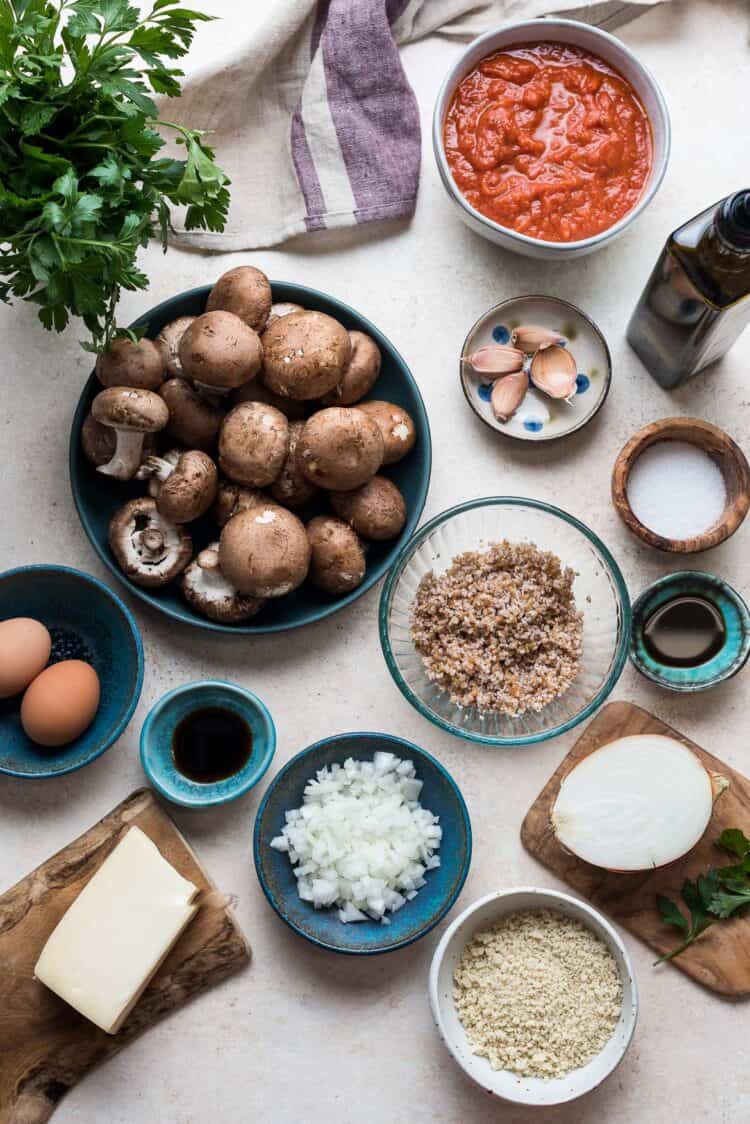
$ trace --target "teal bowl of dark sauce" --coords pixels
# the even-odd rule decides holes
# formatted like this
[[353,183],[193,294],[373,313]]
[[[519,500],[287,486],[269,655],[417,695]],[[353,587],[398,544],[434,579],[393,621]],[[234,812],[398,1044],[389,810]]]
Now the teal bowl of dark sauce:
[[674,691],[695,692],[707,689],[732,677],[742,669],[750,655],[750,611],[741,596],[721,578],[702,571],[679,571],[660,579],[647,588],[633,604],[630,655],[631,662],[644,676],[661,686]]
[[267,771],[275,752],[276,734],[272,717],[262,701],[250,691],[229,682],[210,680],[185,685],[169,692],[159,699],[147,716],[141,731],[140,748],[142,765],[151,784],[167,799],[184,807],[200,808],[218,805],[234,800],[253,788]]

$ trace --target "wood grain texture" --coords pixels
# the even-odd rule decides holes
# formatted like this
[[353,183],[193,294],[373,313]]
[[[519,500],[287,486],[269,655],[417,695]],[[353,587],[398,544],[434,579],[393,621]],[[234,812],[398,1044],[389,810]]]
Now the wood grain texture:
[[[225,903],[184,838],[150,790],[140,788],[82,836],[57,853],[0,898],[0,1124],[44,1124],[64,1094],[96,1064],[108,1058],[166,1014],[244,965],[250,954],[246,940]],[[149,836],[172,865],[202,891],[200,907],[118,1033],[113,1036],[101,1031],[33,977],[33,970],[40,951],[58,921],[125,832],[135,824]]]
[[[724,865],[729,859],[715,844],[723,829],[735,826],[750,832],[750,781],[645,710],[626,702],[612,702],[601,709],[554,774],[525,817],[520,835],[526,849],[560,878],[661,955],[678,944],[679,933],[662,923],[656,904],[656,895],[661,893],[678,899],[683,879],[694,878],[709,866]],[[713,815],[703,839],[687,856],[669,865],[646,873],[616,874],[585,863],[562,848],[551,829],[549,816],[562,780],[575,764],[594,750],[616,738],[645,733],[661,734],[676,738],[692,749],[708,769],[723,774],[731,784],[715,803]],[[727,997],[737,999],[750,995],[750,915],[715,925],[671,963],[698,982]],[[670,970],[666,964],[658,970]]]
[[[750,468],[743,452],[726,432],[704,420],[690,417],[673,417],[658,420],[642,428],[628,441],[619,454],[614,465],[611,484],[612,500],[617,513],[631,532],[648,545],[665,552],[694,553],[715,547],[730,537],[740,526],[750,507]],[[695,445],[710,455],[722,471],[727,493],[726,505],[721,519],[712,527],[700,535],[684,540],[669,539],[655,533],[639,521],[630,507],[627,494],[628,477],[637,458],[652,444],[666,440],[680,441]]]

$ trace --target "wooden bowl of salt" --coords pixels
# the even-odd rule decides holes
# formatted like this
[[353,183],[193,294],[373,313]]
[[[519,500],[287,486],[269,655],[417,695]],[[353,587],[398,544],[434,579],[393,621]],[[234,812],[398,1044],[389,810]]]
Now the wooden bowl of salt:
[[666,552],[695,553],[715,547],[730,537],[742,523],[750,506],[750,468],[743,452],[727,433],[704,420],[690,417],[672,417],[653,422],[636,433],[622,449],[615,462],[612,478],[612,498],[616,511],[630,531],[647,545]]

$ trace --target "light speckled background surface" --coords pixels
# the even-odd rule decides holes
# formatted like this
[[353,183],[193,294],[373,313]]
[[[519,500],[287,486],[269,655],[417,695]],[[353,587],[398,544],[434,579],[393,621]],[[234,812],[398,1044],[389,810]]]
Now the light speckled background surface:
[[[455,218],[439,184],[427,143],[417,217],[410,227],[364,230],[257,254],[251,259],[271,274],[340,294],[380,325],[411,363],[430,412],[436,456],[426,515],[478,494],[511,493],[551,499],[586,520],[612,548],[635,595],[671,563],[639,546],[618,523],[609,500],[609,473],[617,451],[636,427],[671,413],[693,413],[718,423],[748,448],[750,332],[723,363],[670,397],[653,383],[623,341],[625,321],[668,230],[747,180],[749,58],[747,4],[698,0],[653,10],[621,33],[662,82],[675,126],[672,162],[660,194],[633,230],[609,249],[555,268],[511,256],[469,233]],[[238,915],[255,950],[252,967],[144,1036],[68,1095],[54,1118],[63,1124],[196,1124],[200,1121],[365,1124],[502,1121],[526,1124],[535,1114],[491,1103],[456,1070],[432,1027],[426,993],[427,969],[439,932],[406,951],[365,963],[315,952],[283,927],[262,899],[251,862],[251,832],[259,791],[222,811],[175,814],[221,887],[239,896]],[[435,730],[413,712],[391,683],[380,652],[376,631],[377,590],[349,611],[295,636],[232,642],[175,627],[132,601],[145,641],[147,672],[142,699],[130,727],[117,746],[86,770],[47,784],[0,779],[0,889],[6,888],[144,782],[137,754],[139,727],[154,699],[172,686],[213,674],[233,679],[256,690],[273,710],[279,734],[276,768],[302,746],[333,732],[364,727],[402,734],[436,753],[461,784],[474,824],[476,857],[457,910],[495,887],[556,882],[521,849],[517,831],[526,810],[575,737],[515,752],[473,748]],[[464,404],[455,359],[467,329],[484,309],[513,293],[547,290],[579,303],[599,323],[613,349],[614,377],[609,402],[590,429],[553,448],[520,448],[496,441]],[[652,969],[650,951],[629,936],[643,1005],[633,1047],[618,1073],[586,1100],[543,1116],[551,1124],[740,1122],[750,1116],[746,1053],[750,1008],[714,998],[671,968]],[[43,333],[30,307],[0,308],[0,337],[4,342],[2,567],[40,561],[68,563],[109,579],[82,535],[69,493],[66,460],[69,423],[89,364],[72,329],[61,339]],[[644,704],[746,773],[750,768],[746,713],[748,674],[692,700],[664,694],[627,669],[613,696]],[[143,257],[153,282],[149,295],[123,301],[123,320],[182,289],[208,281],[246,256],[212,260],[172,251],[166,261],[154,247]],[[404,61],[422,106],[425,135],[437,84],[459,47],[433,38],[404,51]],[[727,545],[687,563],[721,573],[748,596],[750,522]],[[203,29],[198,48],[204,56],[231,37],[231,23]],[[239,0],[213,0],[204,7],[236,12]]]

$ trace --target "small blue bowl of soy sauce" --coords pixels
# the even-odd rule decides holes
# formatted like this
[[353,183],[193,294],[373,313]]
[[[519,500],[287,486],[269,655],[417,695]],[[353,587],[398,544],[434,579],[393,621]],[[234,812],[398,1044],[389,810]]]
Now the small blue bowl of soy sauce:
[[276,727],[267,708],[252,692],[226,681],[210,680],[184,685],[165,694],[150,711],[142,728],[140,742],[141,762],[150,782],[165,798],[184,807],[201,808],[224,804],[241,796],[257,784],[269,767],[276,748]]
[[645,677],[667,689],[683,692],[697,692],[723,682],[739,672],[750,657],[750,611],[741,596],[721,578],[702,571],[679,571],[660,579],[647,588],[633,604],[630,655],[631,662]]

